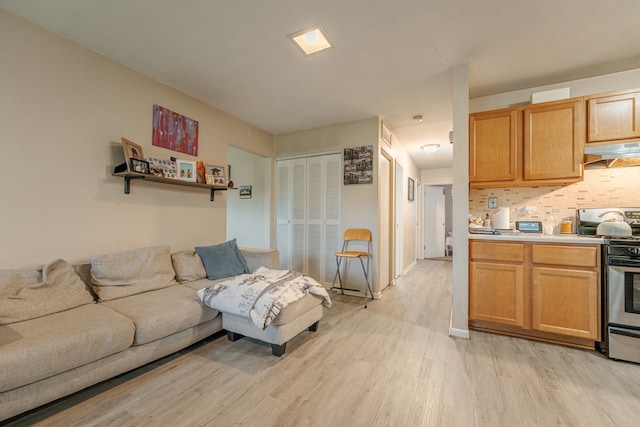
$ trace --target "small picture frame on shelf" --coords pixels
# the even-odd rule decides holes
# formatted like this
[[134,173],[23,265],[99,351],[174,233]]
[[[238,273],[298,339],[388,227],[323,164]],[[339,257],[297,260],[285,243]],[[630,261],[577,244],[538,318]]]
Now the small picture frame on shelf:
[[190,161],[177,159],[176,162],[177,175],[177,179],[185,181],[196,182],[196,161]]
[[176,167],[175,162],[169,160],[150,157],[146,159],[149,162],[150,172],[152,175],[171,179],[176,179]]
[[222,187],[226,187],[227,183],[225,173],[225,166],[220,166],[206,165],[205,169],[206,175],[211,175],[207,183],[211,182],[210,186],[211,185]]
[[125,159],[129,159],[128,165],[130,173],[134,171],[133,166],[130,159],[142,160],[143,162],[145,158],[142,147],[139,145],[125,138],[121,138]]
[[148,174],[150,173],[150,169],[149,162],[142,160],[141,160],[134,158],[130,158],[132,172],[142,173],[144,174]]
[[252,186],[250,185],[247,185],[243,186],[239,186],[239,198],[242,199],[251,199],[252,197]]
[[197,182],[200,183],[206,183],[206,166],[204,162],[202,161],[196,161],[196,174]]

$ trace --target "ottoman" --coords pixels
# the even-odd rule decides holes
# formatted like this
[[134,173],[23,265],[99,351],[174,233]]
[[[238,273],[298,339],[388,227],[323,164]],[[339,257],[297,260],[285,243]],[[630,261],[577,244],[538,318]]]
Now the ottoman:
[[304,330],[316,331],[320,320],[323,316],[322,298],[308,294],[299,300],[284,307],[268,327],[262,330],[255,326],[250,319],[233,314],[222,312],[222,328],[227,331],[228,339],[233,342],[244,337],[248,337],[271,344],[272,354],[279,357],[283,355],[286,349],[287,342]]

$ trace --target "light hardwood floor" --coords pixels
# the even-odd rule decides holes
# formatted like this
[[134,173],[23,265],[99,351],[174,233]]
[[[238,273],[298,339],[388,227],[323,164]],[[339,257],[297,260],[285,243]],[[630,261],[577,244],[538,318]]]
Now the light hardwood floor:
[[556,426],[631,426],[640,424],[640,365],[611,361],[594,352],[503,336],[472,331],[470,340],[448,337],[452,264],[445,261],[422,261],[396,285],[387,289],[380,300],[371,302],[364,310],[361,298],[333,294],[334,307],[327,311],[317,333],[305,332],[290,342],[283,358],[272,357],[270,347],[245,339],[232,343],[224,337],[209,340],[158,362],[92,388],[16,420],[12,425],[65,426],[200,426],[258,425],[263,426]]

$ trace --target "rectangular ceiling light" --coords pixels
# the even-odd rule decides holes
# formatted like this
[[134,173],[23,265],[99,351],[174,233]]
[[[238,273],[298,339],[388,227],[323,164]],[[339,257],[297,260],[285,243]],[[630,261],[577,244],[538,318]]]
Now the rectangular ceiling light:
[[287,36],[300,48],[304,55],[309,55],[332,47],[332,45],[329,41],[325,30],[321,25],[311,27]]

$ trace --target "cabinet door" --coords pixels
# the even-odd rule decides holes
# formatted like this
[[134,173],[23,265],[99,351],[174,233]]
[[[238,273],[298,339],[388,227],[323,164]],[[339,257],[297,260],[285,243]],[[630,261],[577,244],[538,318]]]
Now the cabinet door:
[[599,309],[598,272],[592,271],[538,267],[533,267],[532,272],[532,328],[540,331],[575,337],[599,340]]
[[588,142],[597,142],[629,139],[640,137],[640,92],[633,92],[631,93],[607,96],[592,98],[588,100]]
[[518,141],[517,137],[518,111],[513,110],[503,110],[495,112],[474,114],[470,116],[469,130],[470,134],[469,139],[469,182],[498,181],[510,181],[515,180],[518,172],[517,165],[517,151]]
[[469,314],[470,320],[484,321],[521,327],[524,325],[524,274],[522,265],[482,262],[470,262],[470,281]]
[[582,177],[582,165],[584,140],[582,128],[583,119],[582,110],[582,101],[572,101],[563,103],[554,103],[550,105],[533,106],[524,110],[524,138],[523,155],[524,159],[523,174],[523,180],[573,179]]

